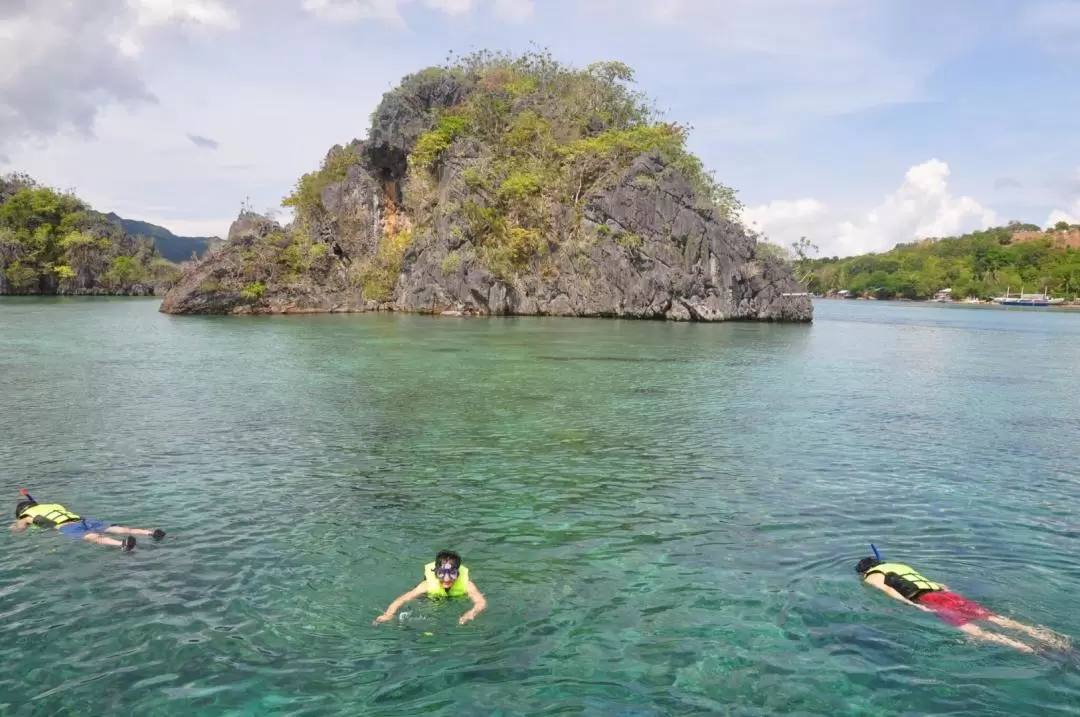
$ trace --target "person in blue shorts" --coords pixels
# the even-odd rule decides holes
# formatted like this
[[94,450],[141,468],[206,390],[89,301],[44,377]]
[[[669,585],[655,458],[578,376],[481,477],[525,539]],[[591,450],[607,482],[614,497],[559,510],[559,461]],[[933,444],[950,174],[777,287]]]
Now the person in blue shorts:
[[[163,530],[132,528],[111,524],[101,520],[82,517],[70,511],[60,504],[40,504],[33,500],[22,500],[16,506],[16,521],[9,527],[15,532],[21,532],[32,525],[45,529],[54,529],[71,538],[84,540],[109,547],[118,547],[125,552],[133,550],[136,544],[135,535],[150,536],[155,540],[161,540],[166,534]],[[126,536],[122,541],[108,536],[112,535]]]

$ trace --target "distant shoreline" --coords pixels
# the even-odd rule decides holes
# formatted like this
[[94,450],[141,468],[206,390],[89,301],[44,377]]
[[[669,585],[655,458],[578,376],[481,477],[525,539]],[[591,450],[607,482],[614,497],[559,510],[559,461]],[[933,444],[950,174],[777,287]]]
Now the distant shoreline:
[[875,302],[896,303],[929,304],[948,306],[964,306],[1001,308],[1005,309],[1012,308],[1063,309],[1080,310],[1080,303],[1068,303],[1049,306],[1004,306],[992,301],[967,302],[961,301],[937,301],[930,299],[910,299],[902,298],[880,299],[869,297],[846,297],[817,295],[812,297],[813,300],[822,300],[844,302]]

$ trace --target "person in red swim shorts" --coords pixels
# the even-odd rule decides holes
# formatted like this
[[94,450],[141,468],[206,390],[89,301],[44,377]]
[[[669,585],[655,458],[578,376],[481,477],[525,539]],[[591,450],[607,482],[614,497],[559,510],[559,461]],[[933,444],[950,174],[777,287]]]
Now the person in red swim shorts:
[[1015,630],[1055,648],[1068,648],[1068,640],[1045,628],[1028,626],[997,614],[977,603],[949,590],[946,585],[928,580],[906,564],[885,562],[873,557],[867,557],[859,561],[855,568],[865,583],[877,588],[897,600],[926,611],[935,613],[942,621],[959,629],[974,639],[1008,646],[1029,653],[1035,652],[1031,646],[1007,636],[986,630],[972,623],[985,621],[1006,629]]

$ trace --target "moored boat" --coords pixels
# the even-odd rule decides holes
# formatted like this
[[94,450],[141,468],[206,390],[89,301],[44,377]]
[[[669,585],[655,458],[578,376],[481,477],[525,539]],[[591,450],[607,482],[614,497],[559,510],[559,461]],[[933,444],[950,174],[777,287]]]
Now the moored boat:
[[1023,293],[1023,287],[1020,294],[1016,295],[1011,295],[1007,286],[1006,295],[993,298],[994,302],[1001,305],[1020,306],[1054,306],[1062,304],[1065,300],[1062,298],[1052,298],[1046,291],[1044,286],[1044,293]]

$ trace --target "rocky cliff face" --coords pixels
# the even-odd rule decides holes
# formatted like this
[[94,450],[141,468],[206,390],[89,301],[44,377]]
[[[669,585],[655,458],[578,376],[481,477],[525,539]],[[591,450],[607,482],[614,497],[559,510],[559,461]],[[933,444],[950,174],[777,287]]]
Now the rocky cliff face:
[[620,120],[603,106],[561,125],[551,104],[575,88],[568,84],[544,96],[545,76],[484,66],[471,71],[429,70],[408,78],[378,107],[368,139],[330,150],[321,170],[302,179],[291,199],[297,218],[288,228],[259,215],[242,214],[233,225],[226,243],[208,252],[165,297],[160,310],[170,313],[248,313],[389,310],[430,313],[600,316],[712,321],[736,319],[811,321],[813,306],[788,265],[756,251],[756,242],[709,197],[676,144],[682,137]]

